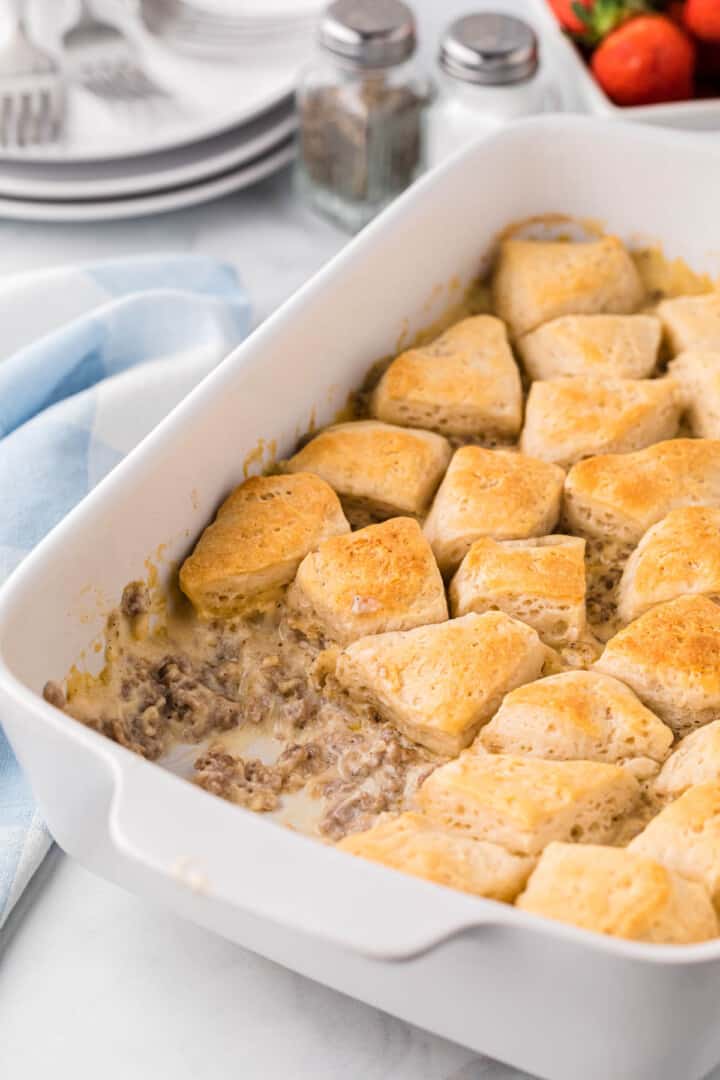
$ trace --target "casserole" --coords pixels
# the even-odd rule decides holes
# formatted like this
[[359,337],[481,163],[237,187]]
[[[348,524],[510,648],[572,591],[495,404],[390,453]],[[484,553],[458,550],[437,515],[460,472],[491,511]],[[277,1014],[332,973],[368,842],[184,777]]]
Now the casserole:
[[720,1058],[720,941],[685,947],[651,946],[606,939],[386,870],[283,829],[213,797],[103,738],[42,701],[39,693],[47,676],[59,678],[103,630],[104,618],[129,580],[143,576],[149,555],[165,582],[251,458],[256,471],[275,454],[286,455],[302,432],[335,416],[374,358],[398,349],[417,330],[432,323],[482,271],[501,226],[533,215],[557,212],[596,219],[629,241],[654,238],[697,269],[717,273],[720,227],[705,215],[720,182],[720,152],[668,133],[568,117],[549,117],[518,124],[470,148],[419,183],[242,345],[28,557],[0,594],[0,701],[5,728],[59,845],[90,868],[270,958],[446,1037],[552,1080],[678,1080],[699,1080]]

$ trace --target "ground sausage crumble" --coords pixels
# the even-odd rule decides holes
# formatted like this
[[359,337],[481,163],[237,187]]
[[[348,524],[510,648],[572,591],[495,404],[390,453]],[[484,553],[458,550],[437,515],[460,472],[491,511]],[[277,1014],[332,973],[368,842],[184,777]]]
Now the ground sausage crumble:
[[[281,811],[288,796],[304,793],[317,807],[307,830],[333,841],[370,826],[381,813],[408,808],[417,787],[443,759],[410,742],[368,708],[349,701],[330,680],[318,676],[325,652],[288,625],[283,602],[249,618],[201,622],[186,612],[150,630],[151,598],[147,586],[135,581],[125,588],[120,605],[107,619],[105,668],[97,678],[69,682],[67,695],[56,681],[45,684],[45,699],[87,725],[147,759],[163,761],[180,746],[196,746],[189,775],[195,784],[216,795],[251,810],[271,814]],[[253,748],[262,743],[262,755]]]

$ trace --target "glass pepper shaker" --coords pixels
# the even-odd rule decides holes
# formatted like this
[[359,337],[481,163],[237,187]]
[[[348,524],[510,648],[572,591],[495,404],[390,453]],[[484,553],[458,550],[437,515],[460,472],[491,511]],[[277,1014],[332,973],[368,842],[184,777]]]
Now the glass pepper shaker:
[[553,106],[551,88],[539,67],[538,38],[532,27],[521,19],[505,14],[486,11],[461,17],[451,24],[441,39],[438,61],[441,74],[439,92],[429,116],[428,151],[429,164],[434,165],[470,141],[513,119],[547,110]]
[[415,178],[423,166],[424,114],[429,95],[429,83],[416,75],[411,60],[416,48],[416,28],[412,11],[400,0],[336,0],[327,8],[319,27],[319,59],[306,70],[298,90],[299,126],[298,182],[301,190],[320,212],[350,231],[357,231]]

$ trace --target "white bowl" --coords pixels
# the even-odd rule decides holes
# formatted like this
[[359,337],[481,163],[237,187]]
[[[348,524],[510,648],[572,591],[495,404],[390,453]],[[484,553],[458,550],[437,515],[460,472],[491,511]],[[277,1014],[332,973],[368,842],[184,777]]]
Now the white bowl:
[[531,0],[533,13],[540,28],[545,43],[561,69],[565,80],[574,90],[582,110],[600,117],[646,123],[690,131],[709,131],[720,130],[720,97],[650,105],[621,107],[614,104],[599,85],[578,49],[564,32],[544,0]]
[[144,575],[147,556],[159,558],[165,580],[229,489],[242,478],[243,462],[264,440],[277,439],[277,453],[286,453],[312,420],[328,422],[375,358],[396,349],[400,338],[432,322],[486,264],[499,228],[532,215],[559,212],[600,220],[623,237],[658,237],[669,255],[683,257],[699,269],[718,272],[720,218],[710,213],[720,184],[720,152],[678,135],[573,117],[550,117],[518,124],[472,147],[419,182],[228,358],[27,558],[0,593],[0,716],[54,836],[65,850],[101,874],[283,964],[432,1031],[552,1080],[697,1080],[720,1060],[720,940],[688,947],[652,946],[602,937],[408,877],[329,848],[216,798],[80,725],[41,699],[44,680],[61,677],[103,628],[104,612],[118,600],[124,583]]

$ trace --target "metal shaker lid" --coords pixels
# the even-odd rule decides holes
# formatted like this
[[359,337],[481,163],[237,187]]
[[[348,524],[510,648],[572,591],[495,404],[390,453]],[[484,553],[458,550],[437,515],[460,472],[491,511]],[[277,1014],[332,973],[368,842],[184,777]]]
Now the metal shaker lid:
[[465,16],[452,23],[441,41],[439,63],[443,71],[452,77],[472,83],[497,86],[523,82],[534,76],[538,66],[538,40],[533,28],[520,19],[504,14],[486,12]]
[[393,66],[402,62],[412,55],[416,46],[416,28],[413,13],[407,5],[399,0],[335,0],[326,10],[319,27],[319,40],[322,46],[351,65],[363,68],[379,68]]

